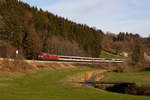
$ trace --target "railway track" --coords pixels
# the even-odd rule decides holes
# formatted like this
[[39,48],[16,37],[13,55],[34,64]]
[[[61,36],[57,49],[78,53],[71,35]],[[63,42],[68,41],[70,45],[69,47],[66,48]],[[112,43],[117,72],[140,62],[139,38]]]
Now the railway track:
[[[41,63],[123,63],[124,61],[125,60],[121,61],[111,61],[105,60],[107,61],[103,60],[105,61],[87,61],[73,60],[74,61],[70,60],[55,60],[57,61],[51,60],[23,60],[30,63],[36,62]],[[1,62],[3,60],[14,61],[15,59],[1,58],[0,57]]]
[[[53,61],[55,60],[48,60],[50,61],[46,60],[24,60],[25,62],[34,63],[87,63],[85,64],[90,63],[122,63],[125,61],[111,61],[105,60],[107,61],[103,60],[105,61],[87,61],[73,60],[74,61],[70,60],[59,60]],[[1,58],[0,57],[1,62],[3,60],[14,61],[15,59]]]

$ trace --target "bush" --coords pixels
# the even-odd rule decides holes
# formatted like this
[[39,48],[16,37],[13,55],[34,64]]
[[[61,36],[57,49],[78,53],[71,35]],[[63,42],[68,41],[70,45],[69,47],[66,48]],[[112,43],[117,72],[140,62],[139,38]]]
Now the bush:
[[107,69],[109,72],[127,72],[128,70],[126,63],[110,63]]
[[18,56],[14,59],[9,59],[7,58],[2,61],[2,67],[0,69],[2,71],[16,72],[24,72],[32,69],[33,67],[31,65],[24,61],[24,58],[22,56]]
[[3,58],[14,58],[15,57],[15,53],[16,49],[8,43],[4,41],[0,40],[0,57]]

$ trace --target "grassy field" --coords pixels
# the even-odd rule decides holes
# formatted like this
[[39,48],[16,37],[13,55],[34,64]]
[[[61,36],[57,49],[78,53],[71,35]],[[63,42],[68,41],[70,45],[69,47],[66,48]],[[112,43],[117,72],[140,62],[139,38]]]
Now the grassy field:
[[150,87],[150,70],[145,70],[137,69],[129,68],[129,71],[125,73],[121,73],[111,72],[105,74],[105,79],[104,77],[103,81],[121,81],[130,82],[134,82],[140,84],[144,86],[146,86]]
[[[150,100],[150,97],[142,96],[137,96],[122,94],[106,92],[106,91],[96,89],[87,87],[75,86],[73,86],[65,81],[66,79],[79,73],[81,73],[87,71],[94,70],[96,69],[85,68],[81,67],[83,68],[75,68],[65,69],[55,70],[41,69],[33,72],[23,73],[16,73],[16,74],[0,72],[0,100]],[[116,75],[117,74],[112,73],[114,80],[116,76],[117,76],[118,80],[122,80],[120,75]],[[150,76],[150,74],[146,72],[147,73],[145,74]],[[125,78],[123,76],[127,74],[125,74],[121,76]],[[137,78],[135,79],[141,78],[140,76]],[[138,81],[141,81],[142,83],[142,79]],[[140,74],[144,74],[145,73],[140,73]],[[136,75],[138,76],[138,72]],[[148,84],[150,81],[146,83]]]
[[100,57],[109,58],[117,58],[115,59],[119,58],[117,59],[123,58],[121,59],[126,58],[118,55],[115,55],[108,52],[102,51],[101,52]]

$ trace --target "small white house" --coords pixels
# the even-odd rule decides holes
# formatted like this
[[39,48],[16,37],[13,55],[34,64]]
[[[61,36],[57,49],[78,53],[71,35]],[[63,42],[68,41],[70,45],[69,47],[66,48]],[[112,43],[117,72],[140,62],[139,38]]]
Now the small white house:
[[144,53],[144,58],[146,61],[150,61],[150,57],[145,51]]
[[120,55],[126,57],[128,57],[128,53],[126,52],[121,52]]

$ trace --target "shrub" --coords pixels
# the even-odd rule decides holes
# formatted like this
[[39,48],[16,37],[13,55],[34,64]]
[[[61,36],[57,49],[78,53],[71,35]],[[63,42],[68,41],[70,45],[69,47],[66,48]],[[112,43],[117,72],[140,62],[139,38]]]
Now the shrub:
[[10,59],[6,58],[2,61],[2,67],[0,69],[2,71],[16,72],[23,72],[33,69],[33,67],[31,65],[24,61],[23,57],[22,56],[18,56],[14,59]]

